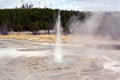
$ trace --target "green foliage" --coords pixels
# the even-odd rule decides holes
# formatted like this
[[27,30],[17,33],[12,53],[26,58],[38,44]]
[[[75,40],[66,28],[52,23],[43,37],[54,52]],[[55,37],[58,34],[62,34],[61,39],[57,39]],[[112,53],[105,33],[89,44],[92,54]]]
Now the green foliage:
[[[33,31],[46,30],[50,31],[48,30],[53,29],[55,24],[58,13],[58,10],[54,10],[46,8],[44,9],[40,9],[35,8],[31,9],[1,9],[0,12],[0,25],[7,25],[9,32],[10,30],[15,31]],[[62,26],[65,32],[66,32],[70,31],[68,30],[68,26],[67,24],[71,16],[72,17],[73,15],[77,15],[77,17],[79,13],[80,17],[81,20],[85,18],[85,14],[83,12],[69,11],[63,10],[65,11],[61,11],[61,14]]]

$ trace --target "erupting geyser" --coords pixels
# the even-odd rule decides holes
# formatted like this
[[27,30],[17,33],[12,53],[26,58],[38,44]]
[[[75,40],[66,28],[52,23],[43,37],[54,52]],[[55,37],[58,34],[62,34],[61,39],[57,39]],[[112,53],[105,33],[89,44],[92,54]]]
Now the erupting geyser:
[[55,27],[56,27],[56,44],[54,57],[54,61],[58,63],[61,63],[63,58],[62,51],[62,46],[61,33],[61,22],[60,9],[58,12],[58,16]]

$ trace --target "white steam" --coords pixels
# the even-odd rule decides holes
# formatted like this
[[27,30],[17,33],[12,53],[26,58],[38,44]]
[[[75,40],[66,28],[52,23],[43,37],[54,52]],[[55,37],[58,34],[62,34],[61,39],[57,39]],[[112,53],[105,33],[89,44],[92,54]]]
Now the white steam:
[[95,35],[99,36],[97,35],[104,36],[108,36],[112,38],[113,39],[119,39],[120,37],[120,13],[118,12],[95,12],[90,14],[93,14],[88,17],[86,17],[84,21],[79,20],[79,16],[75,16],[71,17],[70,22],[69,20],[70,25],[69,26],[71,33],[76,34],[84,34]]

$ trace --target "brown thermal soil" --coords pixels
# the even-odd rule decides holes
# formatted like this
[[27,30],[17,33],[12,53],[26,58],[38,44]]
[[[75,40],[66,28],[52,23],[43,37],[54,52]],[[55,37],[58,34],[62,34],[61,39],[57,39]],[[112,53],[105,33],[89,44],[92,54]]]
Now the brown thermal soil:
[[[49,34],[51,35],[45,34],[38,35],[24,34],[20,33],[22,34],[17,34],[13,33],[15,34],[4,35],[0,35],[0,39],[12,39],[23,40],[27,40],[39,42],[43,42],[54,43],[56,40],[56,35],[54,34]],[[63,35],[62,38],[63,42],[66,42],[69,37],[68,35]]]
[[[27,32],[13,32],[11,33],[10,31],[9,35],[0,35],[0,39],[10,39],[23,40],[27,40],[39,42],[43,43],[44,42],[51,43],[55,43],[56,39],[56,35],[54,34],[47,34],[33,35],[30,33],[30,34]],[[85,42],[93,44],[95,44],[93,43],[97,44],[101,43],[99,44],[104,43],[102,44],[107,43],[120,44],[120,40],[114,40],[109,37],[96,36],[84,35],[62,35],[62,39],[63,43],[72,43],[72,41],[78,43],[78,42],[81,43],[79,42],[80,40],[82,44],[82,41]]]

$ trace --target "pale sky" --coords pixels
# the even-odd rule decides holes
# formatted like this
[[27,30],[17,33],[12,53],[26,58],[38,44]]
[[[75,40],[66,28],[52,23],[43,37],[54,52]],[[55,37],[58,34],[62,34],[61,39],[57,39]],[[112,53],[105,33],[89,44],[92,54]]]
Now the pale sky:
[[[81,10],[87,11],[85,10],[94,11],[99,11],[103,10],[114,11],[120,11],[120,0],[23,0],[24,3],[33,3],[34,7],[40,7],[42,8],[46,6],[46,7],[53,8],[65,9],[70,10],[78,10],[83,11]],[[18,7],[22,4],[22,0],[0,0],[0,8],[15,8],[17,5]]]

